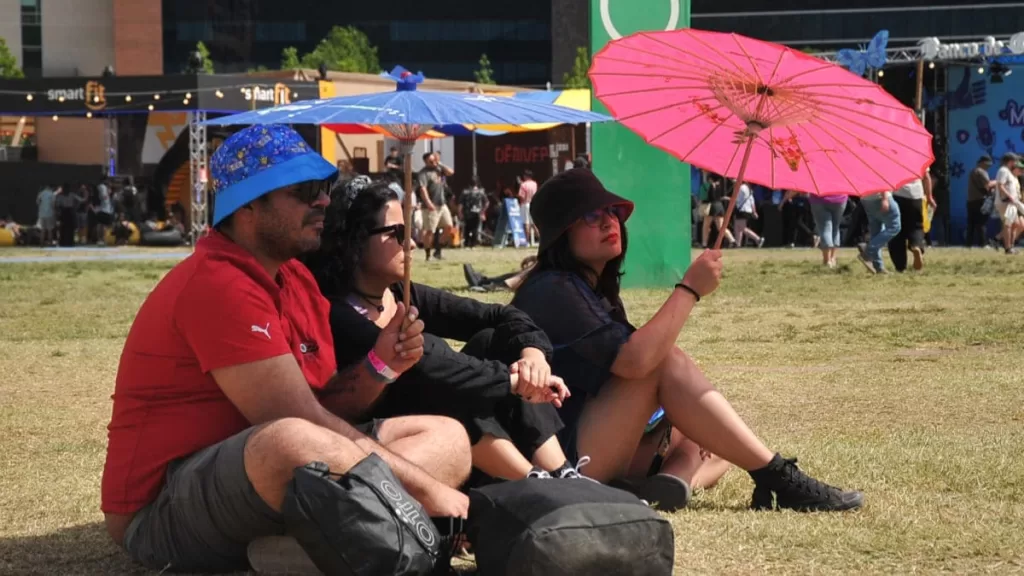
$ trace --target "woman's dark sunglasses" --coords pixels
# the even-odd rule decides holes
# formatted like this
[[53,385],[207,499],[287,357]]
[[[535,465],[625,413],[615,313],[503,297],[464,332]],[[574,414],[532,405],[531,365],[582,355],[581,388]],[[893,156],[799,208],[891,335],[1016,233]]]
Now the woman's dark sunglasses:
[[620,205],[613,205],[607,207],[592,211],[585,214],[582,219],[587,226],[596,227],[600,225],[605,215],[609,215],[616,219],[621,223],[627,217],[627,210],[626,206]]
[[321,194],[325,194],[330,198],[333,183],[333,180],[316,180],[299,183],[291,190],[291,195],[301,202],[312,205],[319,198]]
[[399,241],[400,244],[405,238],[405,233],[406,231],[405,224],[395,224],[393,225],[381,227],[370,230],[370,235],[387,234]]

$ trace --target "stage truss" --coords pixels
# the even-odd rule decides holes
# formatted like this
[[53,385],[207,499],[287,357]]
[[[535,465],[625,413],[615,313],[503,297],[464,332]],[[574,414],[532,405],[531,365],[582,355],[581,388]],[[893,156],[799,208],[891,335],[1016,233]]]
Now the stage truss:
[[112,115],[109,115],[104,118],[104,136],[105,158],[104,174],[108,178],[116,178],[118,170],[118,127],[117,118]]
[[208,223],[208,198],[207,146],[206,127],[205,123],[207,116],[206,111],[195,111],[189,113],[189,141],[191,212],[191,231],[190,242],[193,247],[205,231]]

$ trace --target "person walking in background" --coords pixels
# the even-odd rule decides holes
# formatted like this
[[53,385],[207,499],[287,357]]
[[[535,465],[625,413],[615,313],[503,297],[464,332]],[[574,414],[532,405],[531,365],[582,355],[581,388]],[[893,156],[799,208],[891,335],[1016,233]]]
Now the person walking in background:
[[423,246],[426,252],[426,260],[431,260],[432,250],[434,259],[442,259],[441,252],[441,246],[450,235],[454,224],[451,213],[447,203],[445,178],[454,175],[454,170],[440,163],[440,157],[437,153],[428,152],[423,155],[424,167],[418,172],[418,193],[424,209],[422,237]]
[[996,181],[990,178],[989,171],[992,165],[992,158],[984,154],[978,161],[968,180],[967,197],[967,215],[968,219],[966,243],[968,247],[976,246],[983,247],[987,245],[985,231],[988,215],[982,212],[987,198],[991,197],[996,186]]
[[537,182],[534,180],[532,171],[528,169],[524,170],[518,193],[521,209],[528,245],[533,247],[535,238],[539,236],[530,216],[530,207],[532,199],[537,191]]
[[925,242],[923,225],[924,221],[923,200],[927,199],[928,204],[933,207],[936,205],[932,192],[932,180],[929,172],[926,168],[921,178],[913,181],[893,192],[893,196],[899,206],[901,222],[901,230],[889,243],[888,247],[891,259],[897,272],[904,272],[908,267],[907,253],[908,247],[913,256],[913,270],[921,270],[924,265],[923,255]]
[[78,196],[73,193],[70,182],[57,189],[56,196],[56,206],[59,223],[59,231],[58,238],[60,247],[73,247],[75,244],[75,231],[78,223],[77,212],[79,201]]
[[475,174],[471,180],[471,185],[461,193],[459,200],[459,215],[464,225],[464,244],[468,249],[480,245],[480,235],[488,204],[486,192],[480,185],[479,177]]
[[997,174],[996,181],[997,185],[995,206],[996,212],[1001,218],[1003,226],[1002,232],[1005,254],[1017,254],[1015,244],[1023,229],[1022,220],[1024,220],[1024,205],[1021,201],[1021,187],[1019,178],[1024,167],[1024,161],[1014,153],[1009,152],[1001,158],[1001,166]]
[[[723,221],[726,209],[723,201],[725,197],[725,184],[721,176],[707,172],[707,178],[701,190],[701,206],[700,211],[703,221],[701,235],[701,247],[708,248],[712,224],[721,231],[727,224]],[[735,245],[736,240],[726,227],[724,233],[729,246]]]
[[36,201],[38,209],[37,216],[38,225],[41,232],[41,246],[49,246],[54,239],[56,224],[56,194],[51,187],[47,185],[38,193]]
[[399,155],[399,151],[397,147],[391,147],[389,153],[389,154],[385,160],[385,171],[391,179],[392,181],[402,183],[404,178],[404,159]]
[[750,186],[746,183],[742,183],[739,189],[736,207],[736,230],[734,234],[738,246],[742,247],[744,237],[751,239],[758,248],[762,247],[764,243],[764,239],[748,227],[748,222],[759,218],[757,211],[755,198]]
[[862,197],[861,202],[867,216],[870,234],[869,242],[859,248],[858,259],[873,274],[887,274],[882,258],[881,251],[901,230],[900,209],[890,192],[886,191],[880,194],[874,194]]
[[833,270],[837,265],[836,255],[838,249],[841,245],[841,223],[848,199],[846,195],[824,196],[810,195],[809,202],[816,229],[816,234],[819,238],[819,248],[822,253],[823,265]]
[[105,244],[105,237],[108,227],[112,225],[114,220],[114,210],[109,187],[106,181],[102,181],[97,187],[97,194],[98,198],[97,205],[95,209],[96,233],[96,239],[98,244]]

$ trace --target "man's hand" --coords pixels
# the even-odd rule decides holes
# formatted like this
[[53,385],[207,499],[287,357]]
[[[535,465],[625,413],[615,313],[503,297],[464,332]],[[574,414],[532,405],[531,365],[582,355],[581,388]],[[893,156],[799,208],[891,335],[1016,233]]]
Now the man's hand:
[[426,208],[429,212],[434,212],[437,210],[436,206],[432,202],[428,200],[425,204]]
[[512,378],[513,392],[532,403],[542,403],[551,402],[557,407],[561,407],[563,401],[569,394],[568,390],[561,378],[552,375],[550,367],[543,352],[534,348],[525,348],[522,353],[520,360],[514,363],[509,367]]
[[[404,303],[398,301],[396,311],[394,316],[381,332],[374,347],[374,351],[381,360],[394,371],[400,374],[408,370],[422,358],[424,342],[423,334],[424,324],[418,317],[418,311],[415,307],[411,307],[406,315]],[[407,322],[407,327],[403,331],[402,326],[403,322]]]
[[438,487],[428,493],[425,497],[421,497],[419,501],[423,505],[429,516],[434,517],[441,517],[468,518],[469,502],[468,496],[458,491],[438,483]]

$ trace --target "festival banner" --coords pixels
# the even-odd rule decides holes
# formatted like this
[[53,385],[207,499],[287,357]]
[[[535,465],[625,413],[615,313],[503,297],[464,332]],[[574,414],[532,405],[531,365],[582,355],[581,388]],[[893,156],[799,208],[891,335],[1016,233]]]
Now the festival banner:
[[[635,287],[669,287],[678,281],[690,262],[691,230],[690,196],[691,180],[690,166],[645,143],[641,138],[616,122],[593,124],[591,148],[594,171],[608,189],[635,202],[636,210],[628,224],[629,244],[624,285]],[[596,54],[611,40],[643,30],[669,30],[688,27],[690,18],[690,0],[590,0],[591,54]],[[605,113],[609,111],[594,97],[593,111]]]

